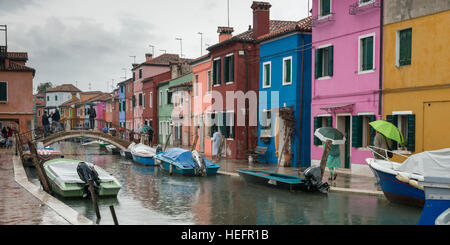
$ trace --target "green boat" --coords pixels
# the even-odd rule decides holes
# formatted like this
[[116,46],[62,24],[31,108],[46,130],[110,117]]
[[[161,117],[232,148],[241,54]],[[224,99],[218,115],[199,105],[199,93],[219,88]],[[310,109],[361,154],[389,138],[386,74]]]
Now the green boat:
[[[77,167],[80,161],[80,160],[61,158],[47,161],[43,165],[44,169],[49,179],[53,192],[63,197],[83,197],[85,182],[80,179],[77,172]],[[98,166],[91,163],[86,163],[90,166],[94,166],[94,168],[97,172],[100,180],[99,196],[116,196],[121,188],[121,186],[117,179]]]

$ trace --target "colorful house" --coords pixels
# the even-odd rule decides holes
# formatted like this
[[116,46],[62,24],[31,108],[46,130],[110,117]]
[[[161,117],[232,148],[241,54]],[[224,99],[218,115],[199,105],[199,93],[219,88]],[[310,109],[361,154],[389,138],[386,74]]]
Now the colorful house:
[[63,84],[53,88],[47,89],[45,93],[46,105],[45,109],[49,113],[60,107],[60,105],[68,101],[72,100],[72,94],[75,93],[77,98],[79,98],[81,90],[78,89],[78,88],[71,84]]
[[199,137],[195,149],[208,157],[212,157],[212,144],[211,135],[207,130],[208,128],[205,122],[207,115],[207,111],[211,112],[210,107],[212,103],[212,82],[211,59],[209,53],[192,61],[191,63],[193,75],[192,106],[192,111],[191,130],[192,142],[194,142],[196,133]]
[[[425,151],[440,149],[450,147],[450,132],[448,128],[450,117],[450,61],[449,57],[450,51],[449,41],[450,35],[448,24],[450,20],[450,3],[446,1],[421,1],[413,0],[407,5],[401,3],[404,1],[385,1],[384,38],[383,118],[397,125],[403,134],[406,144],[402,145],[395,143],[392,147],[400,153],[407,155]],[[397,156],[394,161],[402,161],[405,159]]]
[[212,62],[212,93],[214,102],[211,107],[211,111],[206,118],[207,125],[211,125],[207,130],[211,135],[215,132],[220,130],[221,134],[226,138],[224,152],[226,157],[232,159],[245,159],[247,156],[247,150],[251,150],[255,149],[258,143],[258,110],[259,72],[259,46],[257,39],[264,35],[282,30],[287,25],[293,22],[289,21],[270,20],[270,12],[271,4],[266,2],[255,2],[250,6],[253,10],[253,28],[249,28],[249,30],[232,37],[233,28],[229,27],[218,27],[219,39],[219,43],[211,46],[208,49],[210,53]]
[[[0,121],[1,127],[8,127],[24,132],[28,131],[33,129],[33,80],[35,73],[34,69],[25,65],[28,60],[28,54],[24,52],[7,52],[7,46],[0,46]],[[6,26],[0,26],[5,28],[6,32]]]
[[126,91],[128,84],[132,82],[132,78],[131,78],[129,79],[128,79],[117,84],[119,85],[116,85],[120,88],[118,90],[119,96],[118,94],[118,99],[119,107],[118,105],[119,113],[119,126],[125,128],[126,126],[126,108],[127,110],[126,103]]
[[158,142],[158,133],[159,128],[158,121],[158,85],[160,82],[167,81],[171,79],[171,70],[163,73],[147,78],[142,81],[143,85],[143,91],[144,97],[148,98],[148,104],[145,105],[143,112],[143,116],[144,124],[148,125],[152,127],[154,132],[152,142],[154,143]]
[[[284,166],[310,166],[310,145],[311,129],[310,125],[311,81],[311,16],[297,22],[293,21],[280,31],[264,35],[258,39],[260,43],[260,50],[259,106],[258,145],[268,148],[265,158],[267,162],[274,164],[279,163]],[[285,154],[291,160],[286,163]]]
[[[168,138],[169,140],[168,144],[172,145],[175,139],[174,132],[172,117],[173,113],[173,99],[172,92],[169,88],[172,86],[192,81],[192,73],[188,73],[188,74],[168,81],[159,83],[158,86],[158,133],[159,135],[157,143],[165,145]],[[169,137],[167,136],[172,135]]]
[[192,98],[191,94],[192,90],[192,76],[190,81],[184,82],[170,86],[169,87],[169,91],[172,95],[172,103],[173,107],[172,114],[172,121],[174,137],[173,138],[174,142],[174,146],[191,146],[191,122],[192,117],[191,115],[192,111],[191,104]]
[[170,61],[175,61],[179,59],[179,56],[175,54],[163,54],[157,57],[153,58],[151,54],[146,54],[146,61],[138,65],[134,65],[132,70],[133,74],[133,94],[135,102],[133,106],[133,116],[134,130],[140,130],[144,126],[144,122],[143,113],[148,103],[148,98],[144,92],[143,94],[143,81],[148,78],[152,77],[156,75],[170,71]]
[[312,27],[313,74],[312,83],[311,124],[315,126],[311,130],[311,157],[315,163],[319,162],[323,153],[322,142],[313,135],[314,130],[323,126],[330,126],[336,128],[346,136],[346,142],[340,149],[341,167],[346,171],[367,175],[372,175],[364,159],[374,156],[367,147],[372,144],[375,133],[367,123],[381,118],[380,90],[381,82],[381,62],[380,55],[382,40],[380,33],[381,0],[313,0],[312,12],[313,16]]

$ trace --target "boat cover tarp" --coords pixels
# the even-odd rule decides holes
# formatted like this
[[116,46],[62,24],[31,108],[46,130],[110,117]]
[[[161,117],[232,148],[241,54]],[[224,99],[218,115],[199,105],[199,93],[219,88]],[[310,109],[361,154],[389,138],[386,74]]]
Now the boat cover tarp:
[[[160,155],[163,157],[178,163],[183,167],[186,168],[194,168],[198,167],[198,165],[192,157],[192,155],[191,151],[180,148],[170,148]],[[203,156],[203,157],[206,167],[211,167],[215,165],[215,163],[209,160]]]
[[153,148],[149,146],[139,143],[131,148],[131,153],[141,157],[153,157],[156,153],[156,149]]
[[446,178],[450,178],[450,147],[445,149],[438,150],[432,151],[428,151],[412,155],[399,166],[396,170],[402,172],[411,173],[424,176],[442,177]]
[[[77,168],[79,161],[74,160],[72,161],[66,161],[69,159],[63,159],[59,161],[57,160],[48,165],[48,169],[56,176],[55,182],[60,183],[84,183],[80,178],[77,172]],[[94,165],[94,167],[98,174],[98,176],[101,182],[107,182],[114,181],[115,178],[99,167]],[[90,166],[94,164],[86,163]]]

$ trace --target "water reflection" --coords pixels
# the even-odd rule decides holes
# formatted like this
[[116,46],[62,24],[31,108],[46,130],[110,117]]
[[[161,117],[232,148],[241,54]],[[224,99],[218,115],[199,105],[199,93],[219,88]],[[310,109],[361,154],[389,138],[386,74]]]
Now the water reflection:
[[[102,218],[99,224],[114,224],[108,206],[113,204],[120,224],[199,224],[203,225],[214,224],[257,225],[272,224],[310,224],[314,225],[329,224],[412,224],[416,224],[420,216],[421,210],[389,203],[384,199],[373,196],[332,193],[326,195],[318,194],[294,193],[246,183],[239,178],[220,175],[215,176],[199,177],[170,176],[157,167],[147,167],[136,164],[117,155],[105,154],[94,148],[84,148],[77,144],[63,141],[59,146],[61,151],[65,153],[67,157],[92,162],[100,166],[118,179],[123,186],[116,199],[100,199],[99,205]],[[76,200],[62,200],[87,217],[95,221],[95,213],[90,200]]]

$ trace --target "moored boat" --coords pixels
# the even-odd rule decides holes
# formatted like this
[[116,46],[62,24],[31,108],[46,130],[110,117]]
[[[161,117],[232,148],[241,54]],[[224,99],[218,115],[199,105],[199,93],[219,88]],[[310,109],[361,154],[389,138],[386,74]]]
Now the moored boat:
[[239,174],[246,182],[250,183],[263,185],[291,191],[296,191],[298,190],[311,192],[314,191],[318,191],[323,193],[327,193],[329,189],[328,183],[322,183],[320,180],[321,176],[320,172],[320,168],[316,167],[311,167],[304,171],[305,177],[287,175],[278,173],[261,170],[239,169],[236,170]]
[[82,146],[87,147],[92,147],[107,148],[105,147],[109,144],[103,141],[99,140],[94,140],[96,141],[92,141],[85,143],[83,143]]
[[[39,149],[37,150],[38,156],[41,161],[46,161],[63,157],[62,153],[59,151],[57,151],[52,148],[45,148],[43,149]],[[24,166],[27,167],[34,167],[32,160],[30,151],[29,150],[24,152]]]
[[365,159],[372,170],[380,185],[383,192],[388,200],[394,203],[398,203],[412,206],[423,207],[425,203],[425,196],[424,187],[419,184],[419,182],[424,181],[424,176],[433,176],[437,174],[439,177],[443,173],[447,173],[446,177],[450,178],[450,148],[438,150],[422,152],[408,157],[402,164],[390,161],[371,158]]
[[134,142],[130,144],[126,150],[120,150],[120,154],[121,156],[126,158],[127,159],[133,159],[131,152],[131,147],[132,149],[135,145],[135,143]]
[[176,173],[182,175],[194,176],[205,175],[215,175],[220,167],[218,164],[209,160],[195,151],[191,151],[180,148],[171,148],[164,152],[157,153],[155,157],[160,163],[160,167],[164,170],[170,173]]
[[111,153],[114,154],[118,154],[120,153],[120,149],[119,148],[115,146],[110,144],[111,145],[106,145],[106,150]]
[[435,176],[431,177],[428,176],[424,177],[424,181],[420,181],[419,184],[424,187],[425,193],[425,203],[418,225],[450,224],[450,178]]
[[[82,161],[71,159],[59,158],[61,159],[55,159],[48,161],[43,164],[44,169],[49,179],[53,192],[63,197],[82,197],[86,195],[85,188],[86,183],[79,177],[77,170],[77,166]],[[99,197],[106,196],[117,196],[121,186],[117,179],[98,166],[91,163],[85,163],[89,166],[94,168],[98,174],[100,182],[98,193]]]
[[130,149],[130,150],[133,160],[138,163],[151,166],[155,165],[155,162],[154,157],[156,153],[156,149],[153,148],[149,146],[140,143],[135,145]]

